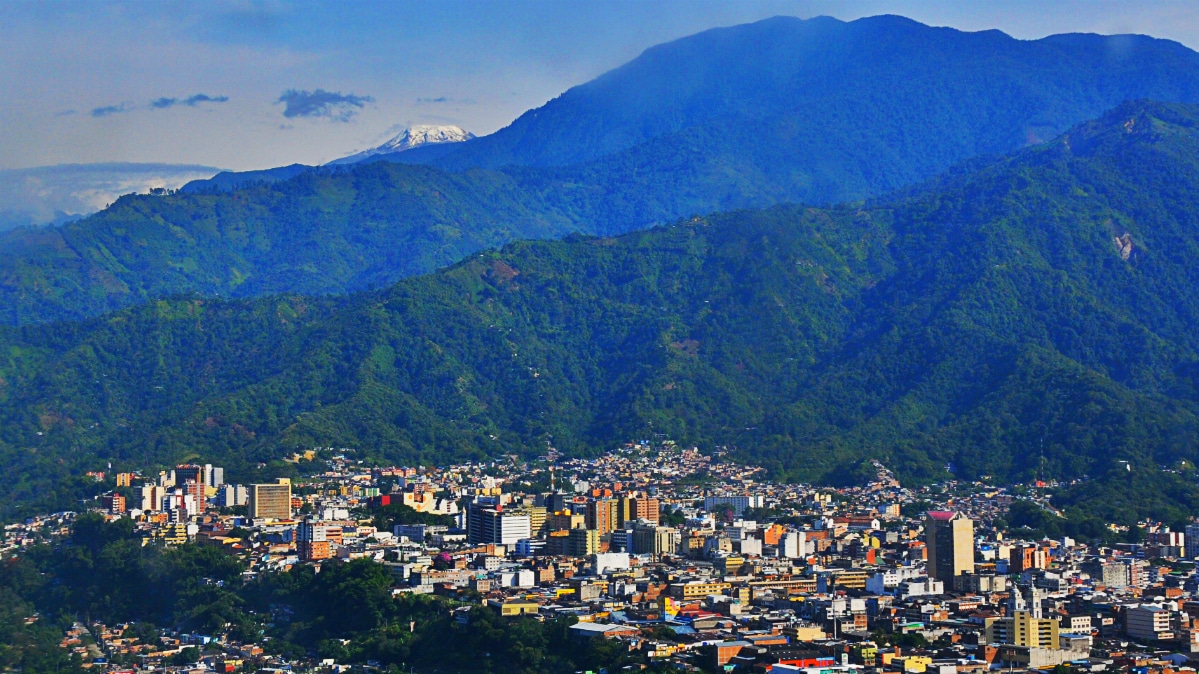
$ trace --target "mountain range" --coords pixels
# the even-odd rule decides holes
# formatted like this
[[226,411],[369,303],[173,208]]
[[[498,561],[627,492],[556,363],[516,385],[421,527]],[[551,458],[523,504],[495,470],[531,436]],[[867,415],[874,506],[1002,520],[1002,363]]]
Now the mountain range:
[[356,163],[382,155],[393,155],[423,146],[463,142],[475,138],[474,134],[470,133],[455,125],[414,125],[391,139],[375,147],[329,162],[328,165],[339,165]]
[[[1113,522],[1195,503],[1195,486],[1151,490],[1152,497],[1132,498],[1121,461],[1130,462],[1138,478],[1172,480],[1199,461],[1199,265],[1199,106],[1135,100],[1054,139],[1005,156],[974,160],[912,188],[866,202],[827,207],[793,205],[693,217],[634,233],[522,242],[475,254],[444,270],[343,297],[284,295],[238,301],[196,297],[162,299],[89,320],[0,330],[0,469],[16,477],[3,496],[3,508],[53,497],[63,477],[98,462],[141,466],[199,456],[231,464],[268,460],[283,447],[354,446],[393,462],[431,462],[543,451],[547,443],[581,454],[656,432],[684,443],[730,447],[736,457],[763,463],[776,475],[830,482],[852,480],[865,458],[880,458],[904,479],[1065,479],[1091,475],[1131,500]],[[474,175],[383,163],[353,170],[358,181],[400,169],[464,181]],[[1111,491],[1078,491],[1078,507],[1111,508]],[[312,177],[308,190],[331,201],[338,194]]]
[[484,249],[518,239],[626,232],[710,212],[795,202],[817,205],[872,198],[925,179],[964,161],[1041,142],[1130,98],[1199,102],[1199,55],[1177,43],[1140,36],[1059,35],[1033,41],[1016,40],[996,31],[967,33],[885,16],[852,21],[780,18],[707,32],[652,48],[630,63],[567,92],[490,136],[375,155],[391,161],[318,168],[295,166],[248,174],[223,174],[176,195],[125,197],[99,215],[60,227],[0,235],[0,321],[12,325],[80,318],[178,293],[247,297],[279,292],[338,293],[377,287],[454,262]]

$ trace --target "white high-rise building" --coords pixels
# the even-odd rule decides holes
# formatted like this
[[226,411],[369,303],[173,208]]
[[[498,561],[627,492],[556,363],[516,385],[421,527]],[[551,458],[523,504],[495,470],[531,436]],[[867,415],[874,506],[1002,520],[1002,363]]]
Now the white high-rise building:
[[223,472],[223,468],[209,464],[205,464],[203,468],[203,474],[204,484],[210,487],[219,487],[224,484]]
[[807,547],[806,534],[803,532],[787,532],[780,537],[778,544],[778,557],[792,559],[796,558],[806,556],[807,552]]

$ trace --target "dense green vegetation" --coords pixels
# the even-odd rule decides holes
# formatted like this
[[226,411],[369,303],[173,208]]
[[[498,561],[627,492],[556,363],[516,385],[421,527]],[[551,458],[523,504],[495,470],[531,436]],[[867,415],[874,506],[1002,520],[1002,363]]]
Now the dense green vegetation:
[[[61,227],[0,235],[0,323],[14,325],[84,317],[180,293],[249,298],[275,293],[329,294],[382,287],[517,239],[556,238],[574,231],[606,236],[705,213],[791,202],[818,204],[875,196],[929,177],[968,157],[1011,150],[1046,139],[1131,97],[1199,102],[1199,55],[1175,43],[1140,37],[1058,36],[1036,41],[1017,41],[997,32],[969,33],[930,28],[896,16],[856,21],[777,19],[705,33],[652,49],[631,63],[529,112],[503,131],[456,148],[436,147],[396,155],[396,161],[429,162],[438,168],[381,164],[300,172],[297,166],[223,177],[184,194],[125,197],[97,216]],[[226,191],[230,186],[274,176],[291,179]]]
[[95,216],[57,228],[13,231],[0,236],[0,323],[15,324],[79,318],[181,292],[195,292],[210,296],[252,296],[280,292],[321,294],[383,286],[405,276],[431,271],[477,250],[518,238],[552,238],[575,230],[573,221],[503,174],[491,172],[447,173],[433,169],[378,163],[347,172],[339,170],[306,173],[283,183],[256,186],[231,194],[128,195]]
[[[827,481],[850,480],[863,457],[878,457],[905,479],[990,475],[1002,479],[1111,475],[1126,460],[1147,475],[1199,461],[1199,295],[1199,107],[1134,102],[1049,143],[882,203],[826,209],[786,207],[697,218],[626,236],[517,243],[384,290],[337,299],[282,296],[246,302],[176,298],[82,322],[0,332],[0,461],[8,474],[20,476],[5,493],[4,508],[44,498],[55,479],[104,462],[137,467],[193,456],[229,463],[269,460],[282,449],[350,445],[387,460],[432,463],[510,453],[540,453],[548,442],[570,452],[597,451],[650,432],[705,446],[726,444],[780,476]],[[1178,476],[1185,489],[1140,503],[1158,514],[1191,498],[1191,479]],[[1070,499],[1098,503],[1105,494],[1077,490]]]
[[[246,580],[242,561],[214,547],[143,545],[127,519],[107,524],[100,515],[80,515],[65,546],[34,548],[0,567],[0,597],[7,598],[0,612],[0,663],[36,673],[80,671],[57,644],[62,632],[44,623],[69,624],[75,620],[112,625],[134,621],[145,643],[156,643],[157,626],[263,645],[267,652],[291,659],[309,657],[334,658],[342,664],[376,661],[390,671],[564,672],[622,666],[643,660],[616,642],[599,639],[584,647],[570,641],[566,631],[576,619],[503,619],[489,607],[432,596],[393,597],[394,578],[384,565],[365,558],[348,563],[327,562],[317,574],[311,566],[297,566],[285,573],[264,572]],[[23,624],[37,610],[41,619],[31,627]]]

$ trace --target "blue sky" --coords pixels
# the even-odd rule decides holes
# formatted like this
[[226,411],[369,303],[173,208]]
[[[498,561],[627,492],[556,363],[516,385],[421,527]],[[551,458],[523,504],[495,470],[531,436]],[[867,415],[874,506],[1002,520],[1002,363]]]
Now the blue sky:
[[627,61],[649,46],[707,29],[784,14],[805,17],[829,15],[847,20],[882,13],[901,14],[926,23],[972,30],[997,28],[1019,38],[1032,39],[1059,32],[1144,33],[1199,47],[1199,2],[1006,1],[1002,2],[751,0],[724,2],[689,0],[584,2],[571,0],[392,2],[345,1],[336,3],[236,0],[209,2],[63,2],[8,0],[0,4],[0,91],[0,169],[67,163],[126,161],[190,163],[242,169],[327,161],[378,143],[409,124],[453,122],[481,136],[505,125],[522,112]]

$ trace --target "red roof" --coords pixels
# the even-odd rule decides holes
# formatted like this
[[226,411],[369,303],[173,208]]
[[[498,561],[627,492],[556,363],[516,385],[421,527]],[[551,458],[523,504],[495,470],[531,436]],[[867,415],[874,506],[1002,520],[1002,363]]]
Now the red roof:
[[948,521],[953,519],[956,515],[956,513],[951,511],[929,511],[928,515],[931,519],[941,521]]

